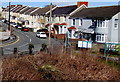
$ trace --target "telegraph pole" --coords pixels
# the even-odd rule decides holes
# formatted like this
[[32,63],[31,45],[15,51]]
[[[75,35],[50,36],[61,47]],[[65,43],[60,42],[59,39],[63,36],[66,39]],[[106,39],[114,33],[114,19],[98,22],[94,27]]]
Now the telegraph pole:
[[10,9],[11,3],[10,1],[9,4],[9,23],[8,30],[10,30],[10,11],[11,7]]
[[52,19],[52,3],[50,3],[50,21],[49,34],[49,42],[48,45],[50,49],[51,43],[51,31]]

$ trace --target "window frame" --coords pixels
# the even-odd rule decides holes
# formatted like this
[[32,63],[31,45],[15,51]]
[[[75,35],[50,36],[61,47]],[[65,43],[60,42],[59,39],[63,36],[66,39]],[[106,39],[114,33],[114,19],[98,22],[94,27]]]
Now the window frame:
[[118,29],[118,23],[119,19],[115,19],[114,22],[114,29]]
[[105,34],[96,34],[96,41],[99,42],[105,42]]
[[82,19],[79,19],[79,26],[82,26]]
[[72,26],[75,26],[75,19],[72,19]]

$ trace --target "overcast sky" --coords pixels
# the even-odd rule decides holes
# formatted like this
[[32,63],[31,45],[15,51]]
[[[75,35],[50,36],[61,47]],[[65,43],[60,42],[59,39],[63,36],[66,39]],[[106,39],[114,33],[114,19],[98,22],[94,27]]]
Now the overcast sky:
[[23,5],[28,5],[34,7],[44,7],[45,5],[49,5],[51,1],[54,5],[61,6],[72,5],[76,5],[78,1],[88,1],[89,3],[89,7],[103,6],[118,5],[119,0],[0,0],[2,4],[3,8],[4,7],[8,6],[8,2],[10,1],[12,5],[22,4]]

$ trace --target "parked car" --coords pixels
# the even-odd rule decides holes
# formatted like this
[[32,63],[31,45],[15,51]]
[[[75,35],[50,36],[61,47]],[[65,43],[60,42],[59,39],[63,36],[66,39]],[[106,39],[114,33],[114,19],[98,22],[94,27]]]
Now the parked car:
[[29,28],[23,27],[21,27],[21,31],[23,31],[28,32],[29,30]]
[[43,38],[47,38],[47,36],[45,32],[37,32],[36,37]]
[[23,27],[19,26],[16,28],[20,29]]

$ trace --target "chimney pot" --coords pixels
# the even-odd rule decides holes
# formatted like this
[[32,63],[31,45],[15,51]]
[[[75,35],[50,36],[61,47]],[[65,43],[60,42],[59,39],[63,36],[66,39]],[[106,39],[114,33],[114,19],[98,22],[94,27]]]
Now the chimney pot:
[[88,6],[88,2],[80,1],[81,2],[77,2],[77,7],[79,7],[84,4],[84,6],[85,4],[87,8]]

